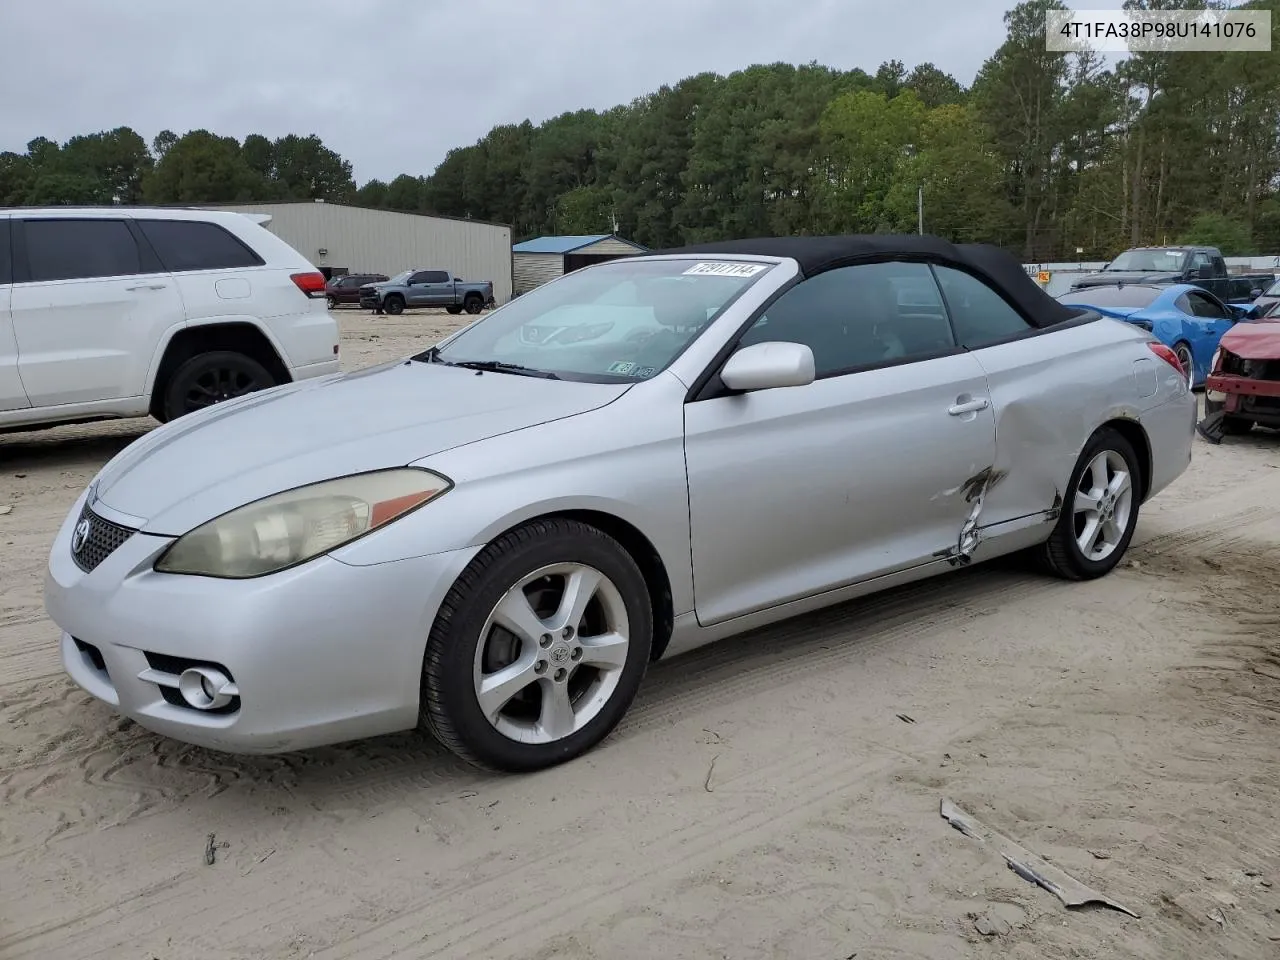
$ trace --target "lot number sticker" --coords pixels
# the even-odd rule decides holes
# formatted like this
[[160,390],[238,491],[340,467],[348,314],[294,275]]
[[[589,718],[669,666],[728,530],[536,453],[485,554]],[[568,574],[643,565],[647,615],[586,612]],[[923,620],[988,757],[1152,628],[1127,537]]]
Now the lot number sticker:
[[707,275],[733,277],[750,277],[766,269],[767,265],[760,264],[712,262],[710,263],[699,263],[684,271],[684,275]]

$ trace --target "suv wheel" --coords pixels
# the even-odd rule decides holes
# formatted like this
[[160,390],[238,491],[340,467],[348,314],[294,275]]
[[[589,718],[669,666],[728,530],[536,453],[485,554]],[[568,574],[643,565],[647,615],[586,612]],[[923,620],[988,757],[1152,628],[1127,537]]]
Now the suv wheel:
[[167,422],[217,403],[276,385],[276,379],[261,363],[246,355],[232,351],[214,351],[198,355],[182,363],[172,375],[164,391],[162,407],[163,420]]
[[333,296],[331,295],[326,298],[327,300],[327,305],[330,310],[336,309],[338,305],[338,300]]

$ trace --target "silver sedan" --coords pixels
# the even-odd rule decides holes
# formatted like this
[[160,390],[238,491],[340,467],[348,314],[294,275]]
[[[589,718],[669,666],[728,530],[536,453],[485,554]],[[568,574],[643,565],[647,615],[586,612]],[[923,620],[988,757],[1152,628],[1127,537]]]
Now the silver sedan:
[[412,358],[357,372],[273,388],[174,421],[137,440],[106,465],[72,506],[51,550],[45,596],[72,679],[145,728],[229,753],[283,752],[422,726],[465,759],[500,770],[528,771],[572,759],[601,741],[629,709],[649,662],[772,622],[1018,550],[1070,580],[1100,577],[1116,567],[1133,536],[1141,505],[1181,474],[1190,460],[1196,406],[1176,357],[1143,330],[1053,302],[1002,252],[910,236],[743,241],[623,259],[579,270],[526,294]]

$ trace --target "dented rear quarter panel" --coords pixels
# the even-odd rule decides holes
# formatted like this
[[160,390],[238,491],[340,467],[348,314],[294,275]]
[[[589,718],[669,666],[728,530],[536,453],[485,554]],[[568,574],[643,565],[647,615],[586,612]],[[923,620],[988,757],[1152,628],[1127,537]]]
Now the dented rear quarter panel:
[[[1192,437],[1194,399],[1171,366],[1154,358],[1147,345],[1153,338],[1144,331],[1104,318],[973,351],[987,375],[996,423],[996,458],[992,472],[1001,479],[986,491],[980,524],[984,528],[1041,514],[1047,522],[1056,518],[1058,507],[1066,497],[1065,489],[1082,448],[1097,428],[1110,420],[1125,420],[1141,424],[1152,411],[1172,402],[1177,408],[1170,414],[1155,415],[1163,449],[1152,457],[1162,462],[1156,472],[1163,481],[1169,470],[1162,463],[1180,459],[1184,470]],[[1174,416],[1179,427],[1168,426]]]

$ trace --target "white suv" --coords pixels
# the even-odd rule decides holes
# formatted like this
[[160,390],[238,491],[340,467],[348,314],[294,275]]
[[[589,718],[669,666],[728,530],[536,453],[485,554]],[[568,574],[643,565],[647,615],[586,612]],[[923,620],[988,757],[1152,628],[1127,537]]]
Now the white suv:
[[260,225],[271,218],[231,212],[117,207],[80,209],[0,210],[0,431],[151,414],[164,422],[217,402],[274,385],[338,371],[339,331],[325,301],[325,278],[305,257]]

